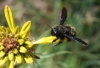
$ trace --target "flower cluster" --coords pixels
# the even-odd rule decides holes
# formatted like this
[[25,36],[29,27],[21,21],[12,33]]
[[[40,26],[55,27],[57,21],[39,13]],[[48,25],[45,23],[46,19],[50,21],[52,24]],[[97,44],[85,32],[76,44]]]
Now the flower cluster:
[[[0,26],[0,68],[1,68],[6,65],[9,67],[7,68],[15,68],[13,67],[17,64],[20,64],[25,61],[27,63],[32,63],[33,61],[33,57],[38,58],[39,58],[39,57],[33,54],[30,49],[33,48],[33,45],[38,44],[51,44],[54,39],[56,39],[56,37],[54,36],[44,37],[36,41],[32,40],[29,40],[30,33],[31,21],[29,21],[25,22],[25,23],[20,30],[19,26],[15,26],[15,25],[12,12],[9,6],[7,5],[6,5],[4,10],[5,16],[6,19],[8,24],[9,28],[2,26]],[[55,43],[55,44],[59,42],[61,40],[59,39],[53,43]]]
[[12,12],[9,6],[6,5],[4,11],[5,15],[9,28],[2,26],[0,26],[0,67],[4,67],[2,66],[7,65],[8,67],[9,68],[14,68],[14,66],[17,62],[17,64],[21,64],[22,62],[26,61],[26,63],[31,63],[33,62],[32,53],[28,50],[33,47],[33,42],[29,40],[30,30],[31,25],[31,21],[28,21],[22,26],[21,31],[19,27],[20,26],[15,26],[13,17]]

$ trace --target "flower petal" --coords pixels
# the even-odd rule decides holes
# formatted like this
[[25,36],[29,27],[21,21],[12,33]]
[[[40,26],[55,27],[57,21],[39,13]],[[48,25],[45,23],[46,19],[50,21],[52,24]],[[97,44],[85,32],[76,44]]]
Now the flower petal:
[[[52,41],[57,38],[54,36],[50,36],[48,37],[44,37],[32,43],[35,44],[50,44],[55,43],[55,44],[59,42],[61,40],[59,39],[54,42]],[[66,37],[64,41],[67,41],[67,39]]]
[[11,10],[9,6],[7,5],[6,4],[4,11],[6,19],[10,29],[12,32],[13,34],[14,32],[15,25],[14,22],[13,15]]
[[14,61],[11,61],[10,64],[9,68],[14,68]]
[[22,27],[21,32],[26,31],[27,33],[30,29],[31,25],[31,21],[29,21],[25,22],[25,23]]

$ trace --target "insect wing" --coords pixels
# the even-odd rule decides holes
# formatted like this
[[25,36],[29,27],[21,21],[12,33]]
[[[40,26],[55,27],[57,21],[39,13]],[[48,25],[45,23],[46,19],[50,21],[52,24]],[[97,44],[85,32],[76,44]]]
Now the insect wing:
[[77,41],[85,45],[87,45],[87,43],[80,39],[67,34],[64,34],[67,38]]
[[60,21],[60,25],[63,25],[67,17],[67,11],[65,7],[62,8],[62,9]]

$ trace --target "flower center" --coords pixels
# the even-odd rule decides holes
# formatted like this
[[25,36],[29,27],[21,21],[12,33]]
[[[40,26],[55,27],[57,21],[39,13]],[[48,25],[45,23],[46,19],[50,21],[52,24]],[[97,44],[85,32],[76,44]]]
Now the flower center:
[[4,41],[3,40],[4,51],[7,53],[11,53],[14,48],[19,48],[19,44],[17,40],[18,39],[16,39],[10,36],[12,35],[8,34],[7,34],[5,38],[3,39]]

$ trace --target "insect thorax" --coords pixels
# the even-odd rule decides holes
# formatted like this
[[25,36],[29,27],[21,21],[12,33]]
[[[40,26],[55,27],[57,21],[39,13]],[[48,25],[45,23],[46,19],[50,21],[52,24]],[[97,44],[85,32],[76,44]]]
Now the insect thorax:
[[66,25],[66,33],[70,34],[68,35],[76,36],[77,32],[76,34],[76,30],[73,26],[69,25]]

